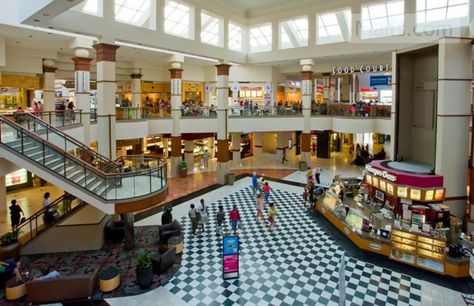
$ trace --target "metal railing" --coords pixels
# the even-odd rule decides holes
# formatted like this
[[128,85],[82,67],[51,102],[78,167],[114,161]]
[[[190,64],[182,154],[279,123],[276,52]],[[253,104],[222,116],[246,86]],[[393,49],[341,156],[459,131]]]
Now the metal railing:
[[391,105],[375,104],[370,105],[359,103],[354,104],[346,103],[328,103],[318,104],[312,103],[312,116],[324,116],[347,117],[370,118],[391,118]]
[[[121,172],[113,172],[105,167],[111,163],[109,162],[102,168],[93,161],[87,162],[71,154],[47,140],[0,115],[0,145],[16,154],[20,154],[32,162],[41,165],[43,169],[63,180],[67,180],[83,191],[101,200],[111,201],[124,200],[145,196],[158,192],[167,186],[167,174],[166,163],[162,160],[156,160],[156,167],[136,171],[122,172],[122,166],[111,168]],[[101,170],[108,170],[107,173]]]
[[34,116],[54,127],[63,127],[82,123],[82,110],[66,110],[64,111],[54,111],[32,112],[16,112],[13,114],[15,121],[21,125],[29,122],[30,116]]
[[16,229],[20,231],[19,240],[22,245],[27,243],[52,226],[56,224],[78,209],[86,205],[86,203],[71,195],[63,195],[51,203],[48,207],[44,207],[35,213],[19,225]]

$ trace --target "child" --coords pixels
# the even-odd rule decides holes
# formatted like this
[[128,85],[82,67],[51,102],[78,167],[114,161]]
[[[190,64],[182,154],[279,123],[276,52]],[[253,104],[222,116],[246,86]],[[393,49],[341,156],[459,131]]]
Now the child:
[[238,224],[241,220],[240,218],[240,214],[238,210],[236,205],[233,205],[233,209],[230,211],[229,218],[231,222],[231,226],[234,234],[235,236],[237,233],[237,228]]
[[222,235],[223,231],[222,230],[222,226],[225,218],[225,214],[222,205],[219,205],[218,208],[219,209],[216,216],[217,222],[217,234],[218,236]]
[[268,183],[269,182],[265,182],[264,188],[263,190],[266,204],[267,203],[268,203],[270,193],[270,189],[271,189]]
[[308,198],[308,191],[306,187],[304,188],[303,197],[303,203],[306,207],[307,204]]
[[275,206],[274,203],[271,203],[269,207],[268,213],[269,229],[271,231],[275,230],[274,229],[275,223],[276,221],[277,211]]
[[257,211],[256,218],[258,223],[259,221],[260,223],[261,218],[262,220],[264,216],[263,217],[264,202],[263,195],[264,194],[260,193],[259,194],[256,201]]

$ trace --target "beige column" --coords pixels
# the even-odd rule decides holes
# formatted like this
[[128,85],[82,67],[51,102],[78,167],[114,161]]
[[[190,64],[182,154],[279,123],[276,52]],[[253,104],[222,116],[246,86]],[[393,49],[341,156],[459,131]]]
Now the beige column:
[[225,177],[228,172],[228,164],[229,158],[227,121],[228,117],[227,111],[228,107],[229,85],[229,72],[231,65],[224,63],[216,65],[217,71],[217,122],[218,120],[217,129],[218,130],[217,137],[217,184],[226,184]]
[[91,101],[90,92],[90,63],[92,59],[87,57],[89,54],[88,50],[84,49],[77,49],[75,53],[76,57],[72,58],[74,63],[75,71],[75,103],[76,109],[81,110],[82,113],[81,118],[81,122],[83,126],[83,142],[88,146],[90,146],[90,131],[91,133],[90,124],[90,99]]
[[398,98],[397,91],[397,77],[398,79],[397,70],[398,65],[397,60],[397,52],[393,50],[392,55],[392,85],[391,83],[392,91],[391,117],[390,128],[390,144],[389,151],[387,151],[387,158],[392,160],[396,160],[395,151],[396,134],[397,114],[397,96]]
[[171,106],[172,128],[172,135],[171,139],[172,143],[171,162],[171,176],[178,176],[178,166],[181,161],[182,156],[181,153],[181,138],[180,125],[182,97],[182,75],[183,69],[181,69],[181,62],[175,60],[177,59],[173,57],[172,67],[173,68],[169,69],[171,81]]
[[163,158],[167,158],[166,159],[169,157],[168,154],[169,144],[168,146],[169,141],[168,138],[166,138],[162,137],[163,149]]
[[301,88],[302,102],[302,110],[304,123],[304,127],[302,132],[301,151],[301,160],[306,162],[310,167],[311,163],[311,102],[312,98],[313,78],[313,72],[311,71],[313,63],[311,59],[307,59],[299,61],[302,66],[301,76],[302,78]]
[[44,59],[43,62],[43,111],[55,111],[55,72],[58,68],[54,67],[55,62],[50,59]]
[[215,157],[215,138],[213,137],[209,137],[208,140],[208,147],[209,159],[211,159]]
[[235,132],[231,134],[232,140],[232,147],[233,165],[234,167],[238,167],[240,166],[241,158],[241,146],[240,148],[241,140],[241,133],[239,132]]
[[192,140],[186,140],[185,143],[185,152],[184,150],[185,161],[187,165],[188,169],[188,173],[193,173],[194,171],[194,153],[193,155],[194,149],[194,141]]
[[1,176],[0,177],[0,212],[6,212],[9,205],[9,203],[7,203],[7,199],[6,184],[6,179],[5,175]]
[[133,69],[131,76],[130,74],[131,80],[132,100],[132,106],[135,108],[140,108],[141,106],[141,80],[142,74],[141,74],[139,69]]
[[98,151],[103,155],[108,157],[114,161],[116,158],[116,138],[115,123],[116,119],[115,110],[116,70],[116,51],[120,46],[102,43],[100,43],[93,46],[96,51],[97,73],[97,99]]
[[147,137],[143,137],[141,140],[141,148],[144,155],[145,153],[148,149],[147,148]]
[[472,61],[472,48],[471,39],[444,38],[439,40],[438,75],[438,89],[435,170],[436,174],[443,175],[446,189],[446,197],[444,204],[449,206],[451,213],[462,220],[465,214],[467,199],[466,187],[467,183],[466,169],[469,152],[469,132],[471,97]]

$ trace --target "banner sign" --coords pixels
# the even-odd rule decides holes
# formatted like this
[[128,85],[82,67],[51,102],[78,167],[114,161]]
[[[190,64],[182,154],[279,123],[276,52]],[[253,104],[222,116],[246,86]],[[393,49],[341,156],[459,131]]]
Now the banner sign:
[[228,279],[239,278],[239,240],[238,236],[224,236],[223,239],[223,278]]
[[391,85],[391,76],[387,75],[377,75],[375,76],[370,76],[370,85],[371,87],[375,86],[386,85]]

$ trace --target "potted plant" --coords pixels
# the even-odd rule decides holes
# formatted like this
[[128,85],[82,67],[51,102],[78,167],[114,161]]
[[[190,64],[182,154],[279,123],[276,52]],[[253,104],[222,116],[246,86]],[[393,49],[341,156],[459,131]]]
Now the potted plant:
[[181,163],[180,161],[179,167],[180,177],[183,178],[187,177],[187,174],[188,170],[186,162],[182,161]]
[[13,229],[12,231],[0,237],[0,259],[5,260],[11,258],[15,258],[15,259],[19,258],[21,245],[19,241],[18,242],[18,238],[20,234],[20,230],[18,229]]
[[138,254],[135,258],[137,282],[141,289],[147,288],[151,285],[153,276],[153,272],[151,260],[150,256],[150,252],[143,250],[138,253]]
[[163,213],[161,218],[162,224],[162,225],[167,224],[168,224],[172,223],[173,219],[172,213],[172,206],[168,206],[163,208]]

